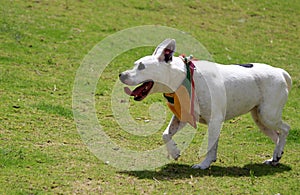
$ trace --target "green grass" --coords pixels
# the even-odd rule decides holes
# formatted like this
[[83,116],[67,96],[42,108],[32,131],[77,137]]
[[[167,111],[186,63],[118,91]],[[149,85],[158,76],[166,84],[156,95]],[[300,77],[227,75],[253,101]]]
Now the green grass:
[[[300,190],[300,163],[299,159],[300,145],[300,124],[299,119],[300,81],[299,64],[300,54],[299,35],[300,5],[297,0],[277,1],[216,1],[119,1],[64,0],[60,1],[13,1],[3,0],[1,2],[0,31],[0,194],[229,194],[297,194]],[[189,33],[205,46],[217,62],[228,63],[262,62],[286,69],[293,77],[293,87],[284,111],[284,118],[292,127],[288,139],[281,165],[277,167],[270,167],[260,164],[271,156],[274,144],[259,131],[252,121],[249,114],[224,123],[219,146],[218,161],[207,171],[189,169],[191,165],[200,161],[198,154],[205,126],[200,125],[193,141],[178,161],[153,170],[131,171],[119,170],[108,165],[94,156],[85,145],[77,131],[72,114],[72,91],[76,72],[86,54],[99,42],[109,35],[127,28],[149,24],[169,26]],[[154,48],[140,48],[126,52],[112,61],[100,78],[95,95],[95,101],[98,119],[107,134],[122,147],[144,151],[162,145],[161,136],[163,129],[147,137],[135,136],[123,131],[116,121],[110,108],[111,100],[110,94],[119,73],[131,67],[133,62],[140,57],[151,53]],[[154,95],[139,103],[131,101],[130,113],[141,125],[145,119],[151,119],[147,110],[153,102],[165,102],[160,95]]]

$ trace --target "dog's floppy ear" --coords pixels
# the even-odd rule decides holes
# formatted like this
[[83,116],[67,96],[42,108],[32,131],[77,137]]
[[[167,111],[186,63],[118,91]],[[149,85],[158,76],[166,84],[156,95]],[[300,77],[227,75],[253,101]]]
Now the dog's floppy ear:
[[167,63],[171,61],[176,48],[176,41],[173,39],[167,39],[158,45],[153,54],[154,56],[158,58],[159,61],[165,61]]

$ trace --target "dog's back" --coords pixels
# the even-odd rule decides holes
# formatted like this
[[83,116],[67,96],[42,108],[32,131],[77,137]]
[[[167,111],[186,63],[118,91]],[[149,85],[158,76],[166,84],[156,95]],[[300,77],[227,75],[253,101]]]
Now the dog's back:
[[[279,103],[283,104],[286,100],[288,92],[291,88],[291,77],[285,70],[273,67],[269,65],[257,63],[238,65],[223,65],[205,61],[198,61],[194,63],[199,70],[198,73],[203,74],[215,74],[203,69],[203,67],[216,65],[216,69],[220,75],[220,85],[224,85],[226,94],[226,114],[225,119],[227,120],[240,115],[247,113],[263,103],[267,102],[271,105]],[[205,77],[207,75],[201,75]]]

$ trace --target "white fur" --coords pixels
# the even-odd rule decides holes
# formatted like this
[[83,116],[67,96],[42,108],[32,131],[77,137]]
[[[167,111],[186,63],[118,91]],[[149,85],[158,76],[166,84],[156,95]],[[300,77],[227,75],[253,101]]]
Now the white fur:
[[[196,96],[195,107],[195,115],[199,121],[208,125],[208,150],[205,160],[201,163],[194,165],[193,168],[207,169],[215,160],[216,162],[218,141],[220,130],[224,121],[249,112],[251,113],[255,122],[262,131],[264,133],[272,139],[276,146],[273,155],[272,159],[265,161],[266,164],[277,165],[282,155],[287,136],[290,128],[288,124],[284,123],[281,118],[283,109],[288,97],[288,93],[291,88],[291,79],[288,73],[282,69],[263,64],[253,63],[253,68],[247,68],[237,65],[223,65],[205,61],[194,61],[196,68],[194,75]],[[150,93],[167,93],[174,92],[179,87],[186,76],[186,68],[181,58],[177,57],[173,57],[172,61],[166,62],[162,60],[162,53],[156,53],[151,56],[146,56],[135,62],[135,67],[131,70],[126,71],[122,73],[123,79],[120,78],[122,82],[128,85],[136,85],[148,80],[153,80],[155,83]],[[172,138],[173,135],[182,128],[185,124],[173,116],[168,126],[163,134],[163,139],[166,144],[168,153],[172,158],[176,159],[180,156],[180,152]],[[145,65],[145,69],[140,71],[136,68],[141,61]],[[169,44],[174,44],[175,49],[175,40]]]

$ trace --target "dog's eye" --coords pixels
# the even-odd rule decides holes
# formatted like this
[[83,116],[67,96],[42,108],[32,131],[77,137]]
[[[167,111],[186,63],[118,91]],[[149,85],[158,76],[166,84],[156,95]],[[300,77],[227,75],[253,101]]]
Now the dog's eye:
[[138,66],[138,70],[142,70],[145,69],[145,66],[141,61]]

